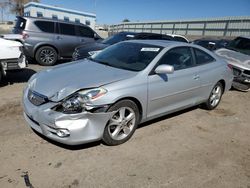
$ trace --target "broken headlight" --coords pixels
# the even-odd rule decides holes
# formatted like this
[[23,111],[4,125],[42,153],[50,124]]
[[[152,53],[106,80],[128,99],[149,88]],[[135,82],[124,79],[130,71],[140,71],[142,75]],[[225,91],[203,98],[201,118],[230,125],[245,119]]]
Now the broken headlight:
[[89,110],[93,107],[92,106],[88,104],[98,99],[107,93],[107,90],[103,88],[96,88],[92,89],[79,91],[73,95],[62,102],[61,106],[62,110],[61,111],[65,113],[80,113],[86,109]]

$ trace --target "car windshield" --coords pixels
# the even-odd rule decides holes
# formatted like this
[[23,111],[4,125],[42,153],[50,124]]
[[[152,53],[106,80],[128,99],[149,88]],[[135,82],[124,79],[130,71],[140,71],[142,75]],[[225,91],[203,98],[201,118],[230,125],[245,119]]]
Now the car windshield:
[[127,34],[117,34],[115,35],[114,35],[110,37],[108,37],[108,38],[103,40],[101,43],[105,44],[112,45],[119,42],[123,41],[127,39]]
[[249,55],[250,55],[250,39],[246,38],[239,37],[235,39],[230,42],[226,47],[227,48],[232,50],[237,51],[244,54]]
[[126,42],[122,42],[124,43],[119,43],[111,46],[100,52],[90,57],[89,59],[95,62],[107,65],[113,67],[121,69],[129,70],[134,71],[140,71],[146,68],[151,61],[157,56],[162,49],[162,47],[153,45],[138,43]]

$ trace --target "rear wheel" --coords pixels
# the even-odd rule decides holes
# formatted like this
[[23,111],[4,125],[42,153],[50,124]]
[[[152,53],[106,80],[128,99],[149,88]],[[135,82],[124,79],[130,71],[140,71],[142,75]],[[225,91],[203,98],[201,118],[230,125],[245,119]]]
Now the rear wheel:
[[104,142],[108,145],[118,145],[123,143],[130,139],[133,134],[135,131],[139,122],[139,111],[137,106],[133,101],[129,100],[122,100],[113,105],[108,111],[111,112],[116,112],[110,119],[104,130],[103,139]]
[[58,60],[58,56],[57,51],[52,47],[48,46],[44,46],[40,48],[39,48],[36,53],[35,56],[36,61],[41,65],[46,66],[50,66],[54,65],[57,61]]
[[210,94],[209,98],[205,104],[204,104],[206,109],[211,110],[215,109],[219,104],[220,103],[223,92],[224,89],[222,84],[219,81],[213,88]]

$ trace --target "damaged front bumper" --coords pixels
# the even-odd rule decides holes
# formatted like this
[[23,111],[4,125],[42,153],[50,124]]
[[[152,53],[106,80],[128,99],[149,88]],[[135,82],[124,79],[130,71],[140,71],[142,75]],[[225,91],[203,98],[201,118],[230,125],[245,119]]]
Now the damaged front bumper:
[[27,67],[28,63],[27,59],[26,59],[25,55],[21,54],[19,58],[8,59],[4,59],[0,61],[2,69],[3,69],[4,73],[7,71],[16,70],[22,69],[26,67]]
[[104,129],[107,123],[111,117],[115,112],[97,112],[93,113],[85,111],[81,113],[75,114],[66,114],[52,110],[52,109],[57,103],[49,102],[40,106],[36,106],[32,104],[29,100],[27,96],[27,89],[24,93],[23,98],[24,116],[30,127],[50,139],[67,145],[77,145],[87,143],[94,141],[101,140],[103,136]]
[[243,91],[249,91],[250,89],[250,70],[247,70],[241,69],[237,67],[233,67],[233,70],[234,78],[232,86],[236,89]]

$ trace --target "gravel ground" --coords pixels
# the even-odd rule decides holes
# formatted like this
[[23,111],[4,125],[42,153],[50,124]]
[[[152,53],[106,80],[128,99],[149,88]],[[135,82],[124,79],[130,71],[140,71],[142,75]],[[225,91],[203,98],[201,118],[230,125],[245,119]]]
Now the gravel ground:
[[0,165],[0,187],[6,188],[11,187],[57,188],[76,187],[162,187],[172,188],[187,187],[192,188],[196,187],[227,188],[250,188],[250,94],[231,90],[224,95],[221,103],[215,111],[207,111],[196,107],[155,120],[142,125],[137,129],[131,140],[124,144],[113,147],[105,146],[101,142],[73,147],[67,147],[44,139],[29,128],[22,115],[21,98],[23,88],[31,75],[42,68],[37,65],[30,65],[29,69],[22,72],[11,73],[0,88]]

